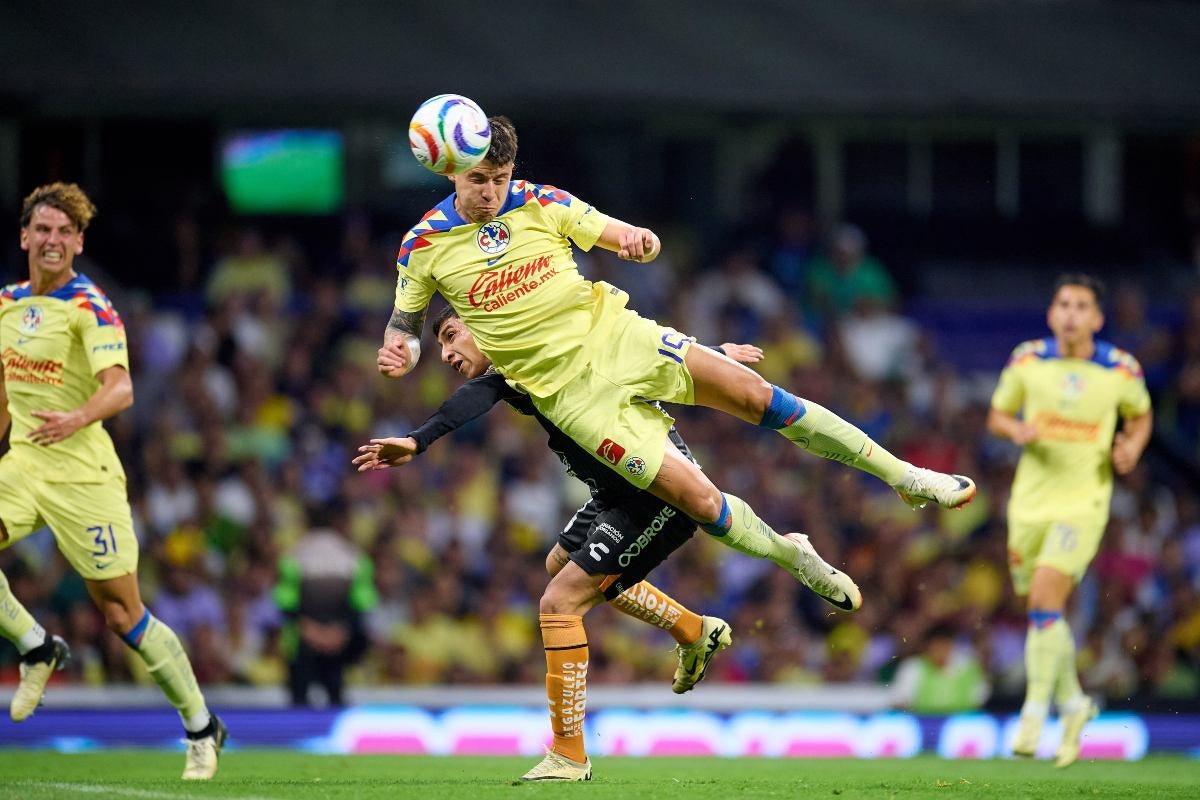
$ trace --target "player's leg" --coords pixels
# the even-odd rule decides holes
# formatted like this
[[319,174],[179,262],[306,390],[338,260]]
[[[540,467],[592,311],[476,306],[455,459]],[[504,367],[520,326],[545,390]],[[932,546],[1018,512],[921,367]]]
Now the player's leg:
[[[54,671],[62,669],[69,659],[69,649],[60,637],[48,635],[11,592],[11,588],[4,574],[0,572],[0,634],[13,643],[21,654],[20,673],[20,682],[12,698],[10,709],[10,716],[14,722],[20,722],[29,717],[40,703],[50,677]],[[6,536],[0,522],[0,537]]]
[[102,580],[84,579],[89,593],[106,620],[107,626],[123,640],[145,664],[151,676],[180,716],[186,733],[187,751],[184,779],[209,779],[216,773],[219,754],[227,735],[224,725],[217,717],[209,712],[194,675],[188,656],[174,631],[153,616],[141,601],[136,572]]
[[660,468],[649,487],[651,493],[684,511],[708,533],[730,548],[753,557],[771,559],[837,608],[849,611],[857,610],[862,604],[861,592],[848,575],[823,561],[804,534],[792,533],[781,536],[755,514],[750,506],[734,495],[720,492],[694,462],[683,457],[671,442],[666,441]]
[[[603,575],[599,588],[613,607],[629,616],[668,631],[677,642],[676,652],[678,661],[672,684],[674,693],[685,693],[703,679],[715,655],[732,644],[732,630],[724,620],[713,616],[699,616],[644,578],[695,534],[695,523],[681,511],[644,492],[623,498],[619,506],[604,509],[590,520],[587,536],[567,557],[589,575]],[[578,541],[568,528],[560,538],[560,546]]]
[[[17,723],[31,716],[41,702],[47,683],[54,672],[63,668],[70,659],[70,650],[59,636],[49,635],[14,595],[6,577],[0,572],[0,634],[13,643],[21,655],[19,670],[20,681],[10,703],[10,717]],[[0,549],[6,548],[45,524],[35,506],[34,487],[29,485],[25,474],[11,458],[0,459],[0,484],[6,488],[0,495]]]
[[[840,608],[858,608],[862,597],[847,576],[822,562],[803,535],[779,536],[740,499],[720,493],[695,463],[682,456],[668,437],[673,420],[660,409],[640,398],[651,397],[691,402],[691,381],[680,357],[654,344],[659,330],[664,343],[677,334],[631,314],[625,319],[624,335],[613,337],[613,346],[551,397],[530,397],[536,408],[567,435],[632,484],[679,509],[707,531],[737,551],[775,561]],[[680,338],[681,348],[689,342]]]
[[[604,576],[601,586],[606,600],[619,612],[664,629],[682,646],[691,645],[700,639],[706,619],[676,601],[643,577],[691,537],[693,526],[688,524],[683,532],[674,516],[683,517],[683,513],[672,510],[672,516],[659,518],[664,508],[655,498],[645,495],[653,503],[647,504],[635,495],[628,502],[631,506],[611,510],[603,503],[593,498],[573,515],[546,559],[546,568],[551,577],[555,577],[572,558],[587,574]],[[649,535],[652,546],[642,547],[637,541],[638,534]],[[628,555],[630,547],[636,547],[636,556]]]
[[905,501],[914,507],[921,507],[930,501],[952,508],[962,507],[973,498],[976,490],[973,482],[965,476],[944,474],[917,467],[897,458],[855,426],[818,404],[798,397],[768,382],[752,370],[708,348],[695,346],[687,348],[683,361],[693,381],[695,404],[720,410],[756,425],[773,429],[807,452],[857,468],[879,478],[896,490]]
[[227,734],[221,720],[209,713],[198,687],[188,657],[174,631],[153,617],[143,604],[137,580],[138,548],[123,478],[117,478],[105,483],[60,485],[44,491],[40,508],[65,558],[82,577],[93,600],[109,627],[135,652],[182,719],[188,743],[184,779],[209,779],[216,773],[218,754]]
[[1052,567],[1040,566],[1034,568],[1027,605],[1028,621],[1025,651],[1025,660],[1027,684],[1017,741],[1013,744],[1016,755],[1031,756],[1035,754],[1040,735],[1060,673],[1066,667],[1065,658],[1072,657],[1070,669],[1074,669],[1073,659],[1074,649],[1070,631],[1064,618],[1064,609],[1072,587],[1071,578]]
[[598,587],[603,576],[589,575],[573,563],[568,563],[552,579],[541,599],[539,619],[547,666],[546,688],[554,743],[542,760],[522,777],[527,781],[582,781],[591,779],[591,765],[586,753],[584,738],[584,721],[586,710],[586,687],[589,652],[582,617],[589,609],[605,600]]
[[[1046,652],[1045,661],[1055,656],[1057,665],[1051,689],[1062,727],[1062,734],[1056,754],[1056,766],[1062,768],[1072,765],[1079,756],[1083,727],[1099,712],[1095,702],[1082,691],[1077,670],[1075,643],[1065,615],[1069,598],[1097,551],[1107,523],[1106,514],[1095,518],[1074,520],[1070,523],[1057,522],[1050,527],[1036,563],[1029,596],[1031,628],[1036,614],[1045,627],[1037,631],[1037,647]],[[1027,639],[1027,651],[1033,642]]]

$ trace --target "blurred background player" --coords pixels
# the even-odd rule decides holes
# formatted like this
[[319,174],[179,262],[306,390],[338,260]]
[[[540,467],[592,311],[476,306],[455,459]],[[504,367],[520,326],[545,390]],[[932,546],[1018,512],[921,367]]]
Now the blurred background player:
[[[183,779],[209,779],[215,774],[226,731],[220,720],[207,709],[188,659],[175,633],[149,613],[142,602],[137,579],[138,542],[134,532],[123,467],[101,422],[133,405],[126,336],[122,321],[106,295],[87,276],[74,272],[73,259],[83,252],[84,232],[97,209],[76,184],[55,183],[39,187],[25,198],[21,213],[20,246],[28,256],[29,280],[7,286],[0,294],[0,338],[4,375],[0,400],[0,433],[11,426],[10,448],[0,461],[0,548],[9,546],[45,526],[50,528],[64,557],[80,575],[110,628],[138,655],[183,720],[188,744]],[[0,573],[0,632],[22,652],[21,679],[10,708],[13,721],[28,719],[39,704],[51,674],[69,660],[69,649],[60,637],[47,634],[11,592],[7,580]]]
[[[729,625],[719,618],[697,615],[642,578],[694,535],[695,523],[679,510],[632,486],[597,461],[537,411],[528,396],[511,388],[482,352],[452,307],[447,306],[433,319],[433,332],[441,348],[441,360],[469,379],[426,423],[408,437],[372,440],[355,460],[361,471],[405,464],[437,439],[482,414],[503,399],[520,413],[532,415],[549,434],[548,444],[571,473],[589,486],[594,497],[573,516],[545,562],[552,579],[543,598],[543,616],[582,616],[605,599],[622,612],[668,630],[677,642],[678,663],[672,688],[677,694],[687,692],[702,680],[714,655],[732,642]],[[803,534],[790,534],[802,558],[788,571],[840,609],[853,611],[861,594],[847,576],[821,560]],[[555,745],[548,757],[524,777],[528,780],[589,780],[591,766],[583,747],[582,728],[585,706],[578,700],[567,735],[555,734]],[[727,343],[718,349],[742,364],[762,358],[758,347]],[[545,630],[548,676],[562,673],[563,654],[555,650],[554,628]],[[667,435],[684,457],[694,461],[685,442],[672,425]],[[569,690],[578,694],[587,674],[575,668]],[[586,637],[576,639],[570,658],[586,652]],[[552,709],[561,700],[551,697]]]
[[[1067,600],[1096,553],[1108,521],[1113,485],[1112,473],[1127,474],[1135,467],[1152,433],[1151,403],[1139,363],[1132,355],[1093,337],[1104,326],[1102,283],[1088,275],[1070,274],[1057,279],[1046,321],[1054,336],[1022,343],[1013,352],[999,379],[988,418],[988,430],[1023,447],[1008,505],[1008,543],[1010,568],[1016,594],[1027,598],[1028,622],[1025,651],[1027,685],[1014,754],[1034,756],[1052,696],[1063,720],[1063,737],[1057,752],[1056,766],[1067,767],[1078,758],[1083,725],[1098,712],[1093,701],[1082,692],[1076,668],[1074,639],[1064,617]],[[1124,420],[1122,429],[1114,434],[1118,415]]]

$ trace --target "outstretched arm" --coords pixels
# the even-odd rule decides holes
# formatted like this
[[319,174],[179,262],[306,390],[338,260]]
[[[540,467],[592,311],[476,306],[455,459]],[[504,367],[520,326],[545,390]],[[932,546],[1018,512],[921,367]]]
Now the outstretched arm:
[[385,330],[383,346],[378,351],[377,367],[380,373],[388,377],[402,377],[414,368],[421,355],[420,340],[426,316],[427,308],[416,312],[406,312],[394,307],[393,313]]
[[762,360],[764,356],[763,351],[758,346],[746,344],[732,343],[725,343],[719,346],[706,345],[739,363],[746,364],[756,363]]
[[482,415],[512,392],[500,374],[489,372],[462,385],[417,429],[407,437],[374,439],[359,448],[359,455],[352,462],[362,472],[403,465],[424,451],[436,440]]

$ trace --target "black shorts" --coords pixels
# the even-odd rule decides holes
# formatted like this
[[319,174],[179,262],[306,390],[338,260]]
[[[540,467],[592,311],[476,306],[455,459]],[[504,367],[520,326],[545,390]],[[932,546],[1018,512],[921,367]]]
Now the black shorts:
[[603,499],[593,498],[576,513],[559,536],[559,544],[570,554],[570,559],[591,575],[604,575],[610,577],[601,585],[605,598],[610,600],[642,580],[671,554],[694,535],[697,524],[678,509],[647,493],[639,493],[610,504]]

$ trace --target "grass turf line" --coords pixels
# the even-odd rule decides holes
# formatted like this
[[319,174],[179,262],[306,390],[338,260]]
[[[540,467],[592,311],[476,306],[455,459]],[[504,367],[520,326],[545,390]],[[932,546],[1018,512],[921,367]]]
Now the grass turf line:
[[1160,756],[1133,763],[1084,762],[1061,772],[1045,761],[949,761],[926,756],[910,760],[877,760],[600,758],[594,761],[594,780],[584,785],[524,784],[516,780],[537,758],[416,757],[396,756],[322,756],[278,750],[229,751],[222,757],[220,773],[212,783],[181,782],[182,754],[157,751],[107,751],[79,754],[8,750],[0,753],[0,799],[31,800],[68,797],[149,800],[235,798],[242,800],[369,800],[394,798],[487,800],[493,798],[572,797],[711,800],[731,798],[874,798],[904,800],[923,798],[1129,798],[1194,798],[1200,781],[1200,760]]

